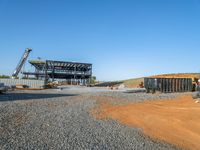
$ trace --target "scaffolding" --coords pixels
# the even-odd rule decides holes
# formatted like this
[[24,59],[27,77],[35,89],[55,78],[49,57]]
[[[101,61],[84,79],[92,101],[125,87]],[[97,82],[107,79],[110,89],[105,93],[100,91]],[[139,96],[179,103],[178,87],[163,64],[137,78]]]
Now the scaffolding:
[[35,72],[24,72],[22,73],[26,76],[33,75],[38,79],[43,79],[45,82],[46,85],[48,81],[62,80],[65,80],[68,84],[81,85],[86,85],[90,83],[90,81],[92,74],[92,64],[87,63],[71,62],[60,61],[48,60],[44,61],[36,60],[32,60],[28,62],[35,67]]

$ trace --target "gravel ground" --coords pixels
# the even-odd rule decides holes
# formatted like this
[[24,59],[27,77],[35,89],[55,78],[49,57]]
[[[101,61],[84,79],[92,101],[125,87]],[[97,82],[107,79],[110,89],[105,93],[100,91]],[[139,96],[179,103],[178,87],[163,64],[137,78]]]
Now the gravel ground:
[[158,99],[170,99],[181,94],[164,94],[156,95],[141,93],[124,93],[121,91],[112,91],[105,89],[97,88],[67,87],[62,90],[54,89],[42,91],[15,91],[0,95],[0,149],[77,149],[75,150],[83,149],[134,149],[139,150],[162,149],[160,150],[169,149],[178,149],[172,145],[163,142],[150,139],[142,134],[141,129],[129,127],[112,120],[96,120],[90,113],[91,109],[95,107],[97,103],[103,99],[111,102],[115,104],[120,104],[132,102],[141,102],[145,100]]

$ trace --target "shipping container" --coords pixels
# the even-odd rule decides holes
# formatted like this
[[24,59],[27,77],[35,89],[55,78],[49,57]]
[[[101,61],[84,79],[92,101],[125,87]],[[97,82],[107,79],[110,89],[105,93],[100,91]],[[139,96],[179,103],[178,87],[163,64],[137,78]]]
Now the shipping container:
[[181,92],[188,92],[192,91],[192,79],[190,78],[144,78],[144,85],[148,93],[150,92],[155,93],[153,92],[159,91],[164,93]]

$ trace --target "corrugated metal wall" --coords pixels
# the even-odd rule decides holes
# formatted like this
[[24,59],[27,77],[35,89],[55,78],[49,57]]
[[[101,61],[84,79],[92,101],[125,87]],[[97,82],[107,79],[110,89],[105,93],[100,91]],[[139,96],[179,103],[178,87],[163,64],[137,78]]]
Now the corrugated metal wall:
[[7,86],[17,85],[18,84],[27,85],[31,88],[42,88],[40,87],[44,86],[44,81],[42,80],[35,80],[21,79],[0,79],[0,82],[3,83]]
[[185,92],[192,91],[192,79],[190,78],[145,78],[144,81],[145,89],[146,87],[147,91],[151,90],[163,92],[167,93],[168,92]]

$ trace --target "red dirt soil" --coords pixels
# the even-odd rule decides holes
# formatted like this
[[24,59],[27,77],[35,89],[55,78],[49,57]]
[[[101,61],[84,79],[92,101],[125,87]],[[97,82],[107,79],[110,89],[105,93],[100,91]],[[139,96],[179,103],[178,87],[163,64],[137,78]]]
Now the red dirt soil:
[[188,95],[188,96],[179,97],[173,100],[147,101],[143,103],[134,103],[123,105],[115,105],[109,104],[104,101],[100,104],[100,107],[92,111],[93,114],[96,118],[101,119],[111,118],[118,121],[123,124],[134,127],[137,127],[142,129],[144,133],[152,138],[164,141],[175,145],[180,148],[187,149],[195,150],[200,149],[200,103],[195,103],[195,100],[193,100],[192,96]]

